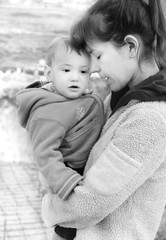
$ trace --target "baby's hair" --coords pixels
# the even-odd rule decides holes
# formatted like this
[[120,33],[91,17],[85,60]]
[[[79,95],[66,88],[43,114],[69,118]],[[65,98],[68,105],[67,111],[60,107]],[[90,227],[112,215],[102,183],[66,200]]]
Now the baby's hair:
[[71,33],[72,44],[79,50],[81,50],[87,47],[87,43],[89,43],[94,40],[98,40],[103,42],[110,41],[114,42],[117,46],[121,46],[125,44],[124,40],[126,35],[130,34],[134,34],[139,36],[143,43],[143,49],[142,53],[140,57],[140,61],[144,59],[149,59],[153,56],[155,57],[158,63],[160,68],[166,66],[166,23],[162,9],[160,0],[99,0],[93,5],[92,5],[85,16],[73,26]]
[[51,66],[52,62],[56,56],[56,54],[58,51],[58,50],[62,49],[67,52],[70,51],[75,51],[79,54],[81,53],[85,54],[89,56],[89,55],[86,50],[83,50],[81,51],[75,48],[75,46],[73,45],[69,36],[59,36],[61,37],[57,37],[52,40],[47,47],[45,53],[45,60],[47,65],[50,66]]

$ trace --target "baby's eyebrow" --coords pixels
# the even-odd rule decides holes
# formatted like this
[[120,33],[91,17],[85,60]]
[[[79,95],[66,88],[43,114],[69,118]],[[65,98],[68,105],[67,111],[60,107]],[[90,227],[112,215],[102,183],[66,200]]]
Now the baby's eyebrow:
[[72,66],[71,65],[66,63],[62,63],[64,64],[61,64],[61,66],[68,67]]

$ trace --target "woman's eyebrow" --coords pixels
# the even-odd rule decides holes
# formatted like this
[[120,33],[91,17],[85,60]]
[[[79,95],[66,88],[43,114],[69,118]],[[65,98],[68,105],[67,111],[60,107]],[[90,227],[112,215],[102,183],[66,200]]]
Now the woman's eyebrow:
[[88,50],[88,51],[91,55],[93,52],[93,50]]
[[92,54],[96,51],[92,49],[88,51],[90,52],[88,53]]
[[86,49],[89,54],[92,54],[93,52],[93,50],[87,47],[87,49]]

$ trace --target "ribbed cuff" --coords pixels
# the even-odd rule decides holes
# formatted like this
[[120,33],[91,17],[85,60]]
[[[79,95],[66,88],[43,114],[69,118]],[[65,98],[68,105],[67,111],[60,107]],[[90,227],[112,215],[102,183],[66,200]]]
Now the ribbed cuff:
[[82,176],[77,173],[75,173],[72,175],[67,179],[66,178],[66,182],[62,185],[60,187],[56,193],[62,200],[64,200],[68,197],[71,192],[75,187],[83,178]]

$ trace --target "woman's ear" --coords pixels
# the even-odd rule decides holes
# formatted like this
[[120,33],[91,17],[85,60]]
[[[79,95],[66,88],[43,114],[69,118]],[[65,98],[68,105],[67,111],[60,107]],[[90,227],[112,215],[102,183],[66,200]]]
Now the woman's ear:
[[52,81],[51,80],[52,75],[50,67],[47,65],[45,65],[44,68],[44,74],[48,81]]
[[135,36],[131,35],[126,35],[126,37],[124,39],[125,42],[128,46],[129,54],[130,58],[132,58],[136,57],[139,49],[139,42],[137,38]]

